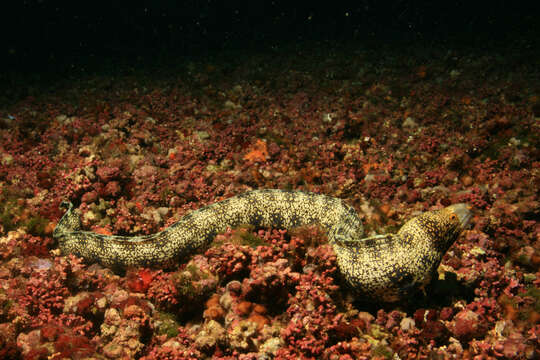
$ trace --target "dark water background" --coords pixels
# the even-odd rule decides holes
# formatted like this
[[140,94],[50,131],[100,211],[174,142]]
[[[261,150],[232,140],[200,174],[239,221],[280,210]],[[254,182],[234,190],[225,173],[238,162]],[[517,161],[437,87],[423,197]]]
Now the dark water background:
[[332,46],[345,44],[358,47],[381,46],[405,47],[410,45],[466,47],[479,48],[497,46],[507,46],[516,50],[538,46],[538,17],[540,4],[534,1],[438,1],[372,0],[341,2],[237,1],[192,1],[110,2],[42,1],[11,1],[3,6],[0,27],[3,39],[0,57],[5,64],[0,71],[4,87],[14,87],[13,74],[34,75],[34,80],[79,72],[100,71],[114,63],[152,66],[165,64],[183,57],[204,57],[218,55],[224,51],[239,50],[250,53],[272,49],[278,52],[282,47],[294,45],[316,48],[323,42]]

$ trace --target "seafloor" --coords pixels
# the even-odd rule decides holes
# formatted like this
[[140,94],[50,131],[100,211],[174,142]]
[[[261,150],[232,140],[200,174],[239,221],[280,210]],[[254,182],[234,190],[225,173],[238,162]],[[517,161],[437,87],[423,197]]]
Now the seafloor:
[[[159,59],[155,65],[110,63],[99,71],[71,72],[62,77],[12,75],[12,87],[3,92],[0,113],[0,359],[205,359],[538,359],[540,355],[540,235],[539,212],[540,64],[534,50],[475,49],[310,46],[275,49],[260,53],[235,52],[201,59]],[[105,234],[147,234],[163,229],[193,209],[257,188],[301,189],[342,198],[355,207],[370,234],[393,232],[407,219],[423,211],[458,202],[469,202],[474,212],[473,224],[449,250],[426,294],[395,304],[374,304],[355,299],[340,279],[333,253],[317,227],[292,230],[241,228],[217,236],[211,247],[167,270],[138,268],[119,273],[75,257],[61,255],[51,233],[62,214],[57,205],[68,198],[80,209],[85,228]]]

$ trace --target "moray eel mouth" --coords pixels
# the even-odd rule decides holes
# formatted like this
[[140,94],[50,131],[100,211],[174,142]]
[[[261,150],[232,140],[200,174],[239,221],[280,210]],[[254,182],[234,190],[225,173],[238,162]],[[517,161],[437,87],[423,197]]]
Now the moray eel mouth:
[[470,225],[470,221],[472,217],[471,206],[467,204],[463,203],[460,203],[449,206],[448,209],[451,211],[456,215],[460,223],[461,230],[462,229],[466,229]]

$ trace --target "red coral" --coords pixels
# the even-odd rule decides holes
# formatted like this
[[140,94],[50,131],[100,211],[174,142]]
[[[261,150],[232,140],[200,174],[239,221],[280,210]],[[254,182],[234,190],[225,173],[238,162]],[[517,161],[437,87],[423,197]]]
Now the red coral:
[[153,278],[149,286],[147,292],[148,297],[154,301],[158,305],[162,308],[167,309],[173,309],[178,303],[178,292],[171,278],[172,274],[159,271],[153,276]]
[[22,249],[23,255],[30,256],[45,257],[49,257],[49,247],[53,241],[51,237],[41,238],[43,237],[38,237],[27,234],[26,233],[23,237],[21,245],[22,245]]
[[26,289],[20,303],[27,307],[29,313],[35,317],[33,320],[33,326],[39,326],[48,323],[55,315],[60,313],[64,305],[64,298],[70,294],[64,282],[66,280],[57,273],[49,271],[34,271],[26,283]]
[[20,353],[17,347],[16,335],[17,333],[16,328],[14,324],[6,323],[2,323],[0,326],[0,359],[15,359],[19,357]]
[[338,288],[330,277],[311,272],[307,274],[302,274],[299,279],[299,283],[296,287],[297,292],[295,296],[289,298],[287,313],[290,317],[290,320],[285,328],[281,329],[281,334],[287,345],[287,352],[291,351],[296,354],[301,356],[316,357],[321,355],[329,342],[331,334],[329,332],[335,333],[336,329],[343,325],[341,322],[342,317],[336,314],[336,308],[331,296]]
[[40,346],[32,349],[24,354],[23,359],[26,360],[49,360],[49,352],[47,348],[42,346]]
[[136,292],[140,292],[145,293],[148,289],[153,280],[154,274],[151,270],[146,268],[135,270],[130,271],[126,274],[127,280],[127,284],[130,290]]
[[490,205],[489,201],[487,198],[486,193],[481,190],[481,189],[477,187],[473,187],[470,191],[457,196],[454,202],[463,202],[471,205],[478,209],[488,209]]
[[285,302],[291,289],[298,283],[300,276],[299,274],[291,270],[286,259],[280,259],[274,262],[269,262],[253,268],[249,277],[243,280],[243,293],[245,297],[258,301],[275,305]]
[[58,336],[64,332],[64,330],[62,327],[55,323],[48,323],[50,324],[45,324],[41,329],[41,340],[45,342],[54,342],[58,337]]
[[200,351],[194,348],[193,343],[193,339],[185,328],[179,328],[179,334],[175,337],[167,340],[163,338],[159,339],[156,343],[149,347],[148,352],[145,356],[141,357],[141,360],[172,360],[176,359],[197,360],[203,357]]
[[423,342],[428,343],[433,340],[438,344],[445,344],[449,337],[450,337],[450,333],[446,326],[440,321],[436,321],[428,320],[424,325],[422,330],[420,334],[420,338]]
[[[217,248],[211,248],[204,254],[209,258],[209,262],[214,272],[220,274],[225,280],[235,278],[240,278],[248,274],[250,264],[252,263],[253,249],[247,246],[238,245],[227,243]],[[220,241],[222,237],[218,236],[215,241]]]
[[484,334],[486,329],[485,325],[485,321],[482,316],[470,310],[463,310],[455,316],[451,325],[450,324],[450,329],[454,335],[458,338],[466,341],[471,339],[480,337]]
[[81,202],[89,204],[90,203],[96,202],[98,199],[98,195],[97,191],[93,190],[85,193],[81,196]]
[[432,154],[437,152],[440,146],[440,139],[435,137],[426,137],[422,139],[421,140],[418,147],[419,151]]
[[76,359],[82,359],[88,357],[94,353],[95,348],[86,337],[74,335],[62,334],[57,339],[54,344],[55,353],[51,359],[61,359],[65,358]]
[[143,312],[147,313],[151,313],[151,308],[148,302],[145,300],[135,296],[129,296],[121,301],[114,307],[123,310],[126,308],[134,305],[141,308]]
[[118,167],[114,167],[102,166],[97,169],[96,174],[103,183],[107,183],[119,177],[121,173],[121,171]]
[[99,194],[103,197],[112,197],[117,196],[121,193],[122,189],[121,184],[117,181],[109,181],[111,182],[107,182],[105,186],[101,188],[100,189]]

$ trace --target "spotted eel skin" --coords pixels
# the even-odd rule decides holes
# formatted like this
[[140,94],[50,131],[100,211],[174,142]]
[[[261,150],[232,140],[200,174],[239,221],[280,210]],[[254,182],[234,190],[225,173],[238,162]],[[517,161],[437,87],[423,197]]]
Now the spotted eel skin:
[[121,236],[108,236],[82,230],[79,216],[75,213],[71,203],[65,202],[60,206],[67,210],[56,227],[53,235],[58,241],[61,251],[65,254],[74,254],[92,262],[98,262],[107,267],[122,268],[133,266],[160,267],[169,266],[211,242],[217,234],[243,224],[251,224],[258,227],[291,228],[312,224],[320,224],[327,234],[328,239],[337,256],[337,263],[345,281],[359,293],[373,299],[389,302],[395,301],[407,295],[414,289],[426,285],[439,265],[444,254],[456,239],[469,220],[470,212],[465,204],[456,204],[440,210],[426,212],[408,221],[397,233],[363,238],[363,226],[355,210],[340,199],[307,192],[275,190],[266,189],[250,191],[196,210],[184,216],[177,222],[160,232],[150,235],[129,237]]

